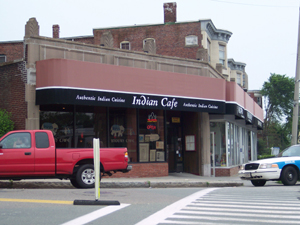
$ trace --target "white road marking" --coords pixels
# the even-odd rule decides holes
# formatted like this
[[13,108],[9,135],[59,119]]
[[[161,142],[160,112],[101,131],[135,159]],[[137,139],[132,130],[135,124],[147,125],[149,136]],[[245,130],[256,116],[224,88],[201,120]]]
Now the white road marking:
[[196,199],[201,197],[219,188],[208,188],[201,191],[195,193],[174,203],[155,213],[136,224],[137,225],[155,225],[162,222],[163,221],[167,218],[171,216],[176,212],[177,212],[183,208]]
[[[251,218],[251,223],[255,224],[255,223],[274,224],[300,224],[300,221],[286,221],[280,220],[282,221],[274,220],[266,220]],[[221,219],[219,217],[205,216],[197,217],[199,216],[190,216],[178,215],[174,215],[169,218],[171,219],[202,219],[213,221],[217,221]],[[242,224],[242,222],[248,222],[250,221],[249,219],[239,218],[226,218],[226,222],[232,221],[239,222],[239,224]]]
[[[231,204],[231,205],[223,203],[219,204],[215,203],[202,203],[194,202],[189,205],[199,206],[208,207],[220,207],[233,208],[240,207],[238,208],[256,209],[260,208],[267,209],[276,210],[280,210],[283,208],[279,205],[275,206],[265,206],[261,207],[249,205],[246,204],[242,205],[239,204],[235,205]],[[286,210],[300,210],[300,207],[285,207]]]
[[[294,214],[298,214],[299,212],[299,210],[298,209],[285,211],[281,209],[282,210],[272,210],[274,209],[268,210],[263,210],[262,208],[254,209],[256,210],[251,210],[247,208],[245,209],[235,208],[229,209],[231,208],[217,207],[209,207],[205,206],[203,207],[185,207],[184,210],[203,211],[208,211],[227,212],[241,212],[252,213],[256,213],[279,214],[287,214],[285,215]],[[184,212],[183,210],[182,212]]]
[[[204,215],[209,216],[225,216],[227,217],[232,216],[247,217],[252,217],[254,218],[258,215],[254,213],[240,213],[237,209],[236,212],[231,213],[227,212],[217,212],[201,211],[189,210],[191,211],[186,210],[182,210],[182,211],[176,213],[191,215],[194,215],[195,217]],[[294,215],[273,215],[259,214],[259,217],[262,218],[268,218],[277,219],[275,218],[282,219],[296,219],[300,220],[300,216],[298,216],[294,211]]]
[[88,223],[99,218],[107,215],[121,209],[126,207],[130,205],[131,204],[122,204],[118,206],[108,206],[100,209],[93,212],[77,218],[61,225],[83,225]]

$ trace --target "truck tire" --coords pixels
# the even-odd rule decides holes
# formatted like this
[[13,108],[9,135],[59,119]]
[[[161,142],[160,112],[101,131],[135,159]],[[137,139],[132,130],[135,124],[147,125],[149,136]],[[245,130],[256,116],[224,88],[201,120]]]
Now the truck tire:
[[298,179],[298,174],[296,169],[292,166],[288,166],[284,168],[283,169],[281,173],[280,179],[284,185],[295,185]]
[[251,183],[255,186],[264,186],[266,182],[266,180],[251,180]]
[[81,165],[78,170],[76,176],[76,181],[78,185],[78,188],[93,188],[95,183],[95,179],[94,166],[93,164],[83,164],[85,165]]
[[70,181],[72,185],[76,188],[80,188],[80,187],[77,182],[78,181],[74,178],[71,178]]

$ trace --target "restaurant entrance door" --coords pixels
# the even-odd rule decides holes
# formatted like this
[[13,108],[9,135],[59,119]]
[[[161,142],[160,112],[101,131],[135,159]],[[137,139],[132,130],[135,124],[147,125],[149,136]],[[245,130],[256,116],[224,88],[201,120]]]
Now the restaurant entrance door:
[[180,118],[176,118],[176,123],[174,123],[174,119],[173,118],[173,123],[171,122],[168,124],[167,129],[167,144],[168,158],[169,172],[183,172],[183,160],[182,139],[182,128],[180,122]]

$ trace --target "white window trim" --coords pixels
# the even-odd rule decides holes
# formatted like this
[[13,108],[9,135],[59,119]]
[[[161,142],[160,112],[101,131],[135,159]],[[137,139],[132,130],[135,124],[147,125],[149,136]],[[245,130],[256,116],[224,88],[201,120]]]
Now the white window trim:
[[129,46],[129,49],[124,49],[125,50],[131,50],[131,45],[129,41],[122,41],[120,44],[120,49],[123,49],[122,46],[122,44],[127,44],[128,42]]
[[[226,65],[226,45],[222,44],[219,44],[219,62],[220,64],[220,60],[223,60],[224,63],[221,64],[225,67]],[[221,59],[220,57],[220,48],[221,46],[224,47],[224,58]]]
[[0,58],[4,58],[4,62],[7,62],[7,59],[6,55],[0,55]]

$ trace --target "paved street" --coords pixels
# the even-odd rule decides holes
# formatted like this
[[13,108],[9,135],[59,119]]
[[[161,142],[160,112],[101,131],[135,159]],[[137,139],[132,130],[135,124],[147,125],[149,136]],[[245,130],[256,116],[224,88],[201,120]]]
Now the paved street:
[[[156,224],[162,225],[166,224],[220,224],[224,225],[229,224],[300,224],[300,217],[299,213],[300,207],[300,197],[299,186],[275,186],[277,187],[254,188],[235,188],[207,189],[205,194],[202,190],[192,197],[191,201],[181,208],[177,210],[167,217],[163,218],[158,222],[156,216],[165,215],[169,210],[165,209],[156,214],[146,219],[137,225]],[[150,222],[154,220],[154,224]]]
[[21,220],[23,225],[36,224],[45,224],[49,225],[62,224],[66,225],[93,224],[102,224],[111,225],[120,224],[124,225],[179,224],[281,224],[300,224],[299,212],[300,208],[300,185],[291,186],[275,185],[270,184],[263,187],[244,186],[236,187],[194,188],[125,188],[113,189],[107,188],[101,189],[101,195],[100,200],[118,200],[121,205],[111,206],[72,205],[75,199],[95,200],[94,190],[80,189],[0,189],[0,210],[1,224],[20,224]]

